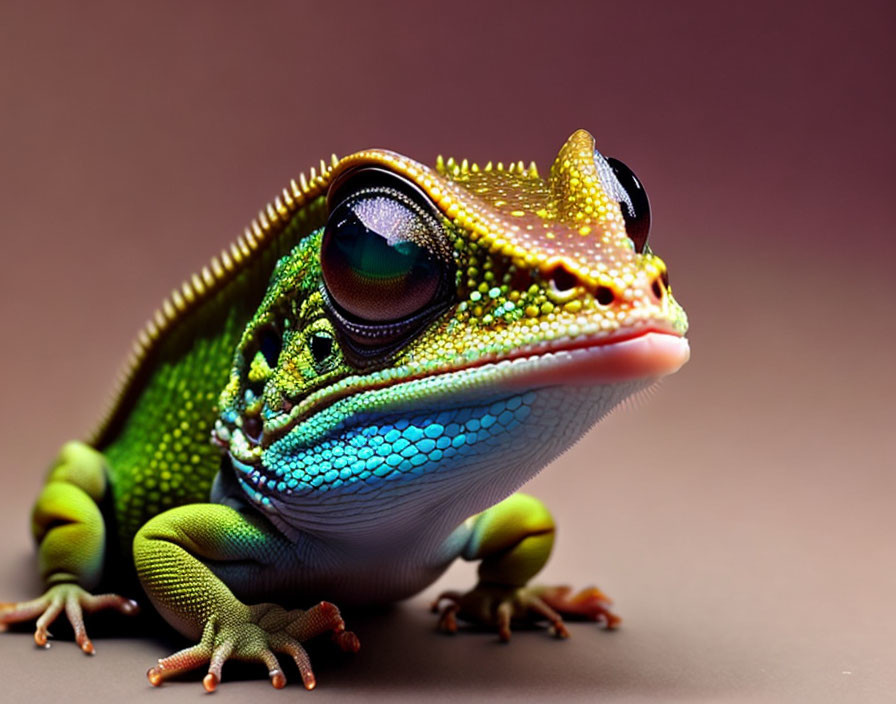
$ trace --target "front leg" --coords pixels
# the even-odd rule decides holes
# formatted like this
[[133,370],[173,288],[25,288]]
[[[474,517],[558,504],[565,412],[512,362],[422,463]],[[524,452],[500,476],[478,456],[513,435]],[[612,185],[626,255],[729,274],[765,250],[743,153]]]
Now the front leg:
[[456,631],[456,615],[469,621],[496,627],[502,640],[509,641],[511,620],[548,620],[555,635],[564,638],[569,635],[563,621],[563,616],[603,621],[607,628],[614,628],[621,620],[609,610],[609,599],[593,586],[573,595],[569,587],[527,586],[528,581],[543,568],[550,554],[554,542],[555,526],[552,518],[543,503],[533,497],[518,493],[476,516],[469,539],[461,556],[468,560],[481,559],[478,584],[469,593],[449,592],[441,594],[431,607],[437,612],[442,601],[449,601],[440,614],[439,629],[451,633]]
[[209,663],[208,673],[202,682],[208,691],[213,691],[220,680],[222,665],[228,658],[262,662],[267,668],[273,685],[279,688],[286,684],[274,652],[290,654],[298,666],[306,689],[315,687],[315,679],[301,642],[330,630],[342,650],[356,651],[359,646],[356,636],[346,630],[338,609],[326,601],[306,610],[286,610],[274,604],[248,605],[237,599],[219,575],[239,575],[241,581],[250,581],[260,575],[265,566],[280,563],[291,547],[284,538],[274,533],[257,517],[244,515],[230,507],[214,504],[192,504],[170,510],[150,520],[138,533],[134,541],[135,565],[142,584],[155,607],[171,625],[198,644],[162,660],[147,673],[150,682],[157,686],[170,677]]

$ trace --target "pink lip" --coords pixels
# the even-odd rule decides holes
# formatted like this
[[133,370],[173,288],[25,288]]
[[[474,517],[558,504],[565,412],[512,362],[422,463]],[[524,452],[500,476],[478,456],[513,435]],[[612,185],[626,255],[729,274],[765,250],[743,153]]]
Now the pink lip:
[[576,345],[553,351],[512,360],[511,365],[519,364],[524,366],[518,374],[510,373],[497,383],[506,388],[578,384],[585,385],[611,383],[637,379],[657,379],[675,372],[688,361],[690,352],[687,339],[674,334],[652,331],[631,338],[609,343]]
[[[489,369],[488,375],[481,375],[474,386],[487,383],[492,387],[516,391],[522,388],[576,384],[588,385],[613,383],[639,379],[650,381],[677,371],[689,358],[689,348],[687,340],[674,332],[650,328],[627,337],[581,338],[576,340],[554,341],[548,347],[541,349],[531,348],[519,350],[515,355],[500,361],[484,359],[470,365],[444,371],[445,374],[467,373],[474,374]],[[346,397],[352,391],[344,390],[325,399],[323,403],[297,414],[271,432],[264,432],[261,447],[268,447],[286,434],[310,415]],[[364,388],[363,391],[375,391],[392,385],[384,381]],[[440,374],[402,379],[401,384],[413,383],[423,378],[437,378]]]

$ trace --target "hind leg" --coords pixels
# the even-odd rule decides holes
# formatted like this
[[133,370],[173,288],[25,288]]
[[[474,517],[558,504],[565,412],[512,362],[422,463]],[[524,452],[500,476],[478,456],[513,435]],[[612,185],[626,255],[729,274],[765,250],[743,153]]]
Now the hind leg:
[[40,598],[18,603],[0,603],[0,629],[6,624],[37,619],[34,641],[41,646],[47,646],[48,626],[64,611],[74,630],[77,642],[85,653],[92,654],[94,649],[84,627],[83,614],[111,607],[128,614],[136,612],[136,603],[114,594],[92,595],[88,590],[96,586],[102,574],[105,549],[105,526],[98,504],[106,490],[105,462],[102,454],[82,443],[72,442],[64,446],[50,472],[46,483],[32,511],[32,532],[38,544],[39,572],[48,589]]

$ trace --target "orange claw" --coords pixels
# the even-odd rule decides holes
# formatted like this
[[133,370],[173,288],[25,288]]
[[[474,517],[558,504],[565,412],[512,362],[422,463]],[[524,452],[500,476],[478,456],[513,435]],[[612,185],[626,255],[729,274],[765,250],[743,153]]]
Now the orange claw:
[[203,679],[203,686],[207,692],[211,693],[215,691],[219,682],[218,677],[212,673],[208,673]]
[[269,675],[273,687],[277,689],[281,689],[285,687],[286,683],[286,679],[284,673],[278,669],[270,671]]
[[152,686],[157,687],[161,686],[163,679],[161,671],[158,667],[153,667],[148,670],[146,674],[149,681]]

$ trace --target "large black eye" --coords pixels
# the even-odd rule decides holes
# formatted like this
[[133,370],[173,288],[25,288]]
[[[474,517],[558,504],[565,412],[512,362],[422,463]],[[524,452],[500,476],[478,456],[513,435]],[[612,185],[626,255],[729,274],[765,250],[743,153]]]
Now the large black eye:
[[425,246],[414,241],[426,233],[428,223],[413,208],[396,194],[367,193],[344,202],[330,215],[321,246],[321,262],[324,281],[330,295],[346,312],[362,320],[376,322],[400,319],[416,312],[428,304],[438,290],[441,278],[441,262]]
[[382,351],[408,339],[455,297],[454,265],[447,240],[433,208],[413,186],[394,174],[377,168],[367,168],[352,172],[335,184],[328,198],[330,213],[323,235],[320,256],[324,288],[336,329],[370,352]]
[[609,156],[606,160],[628,198],[622,200],[620,204],[628,235],[634,244],[636,252],[643,253],[647,240],[650,227],[650,210],[648,198],[645,190],[631,169],[622,162]]

